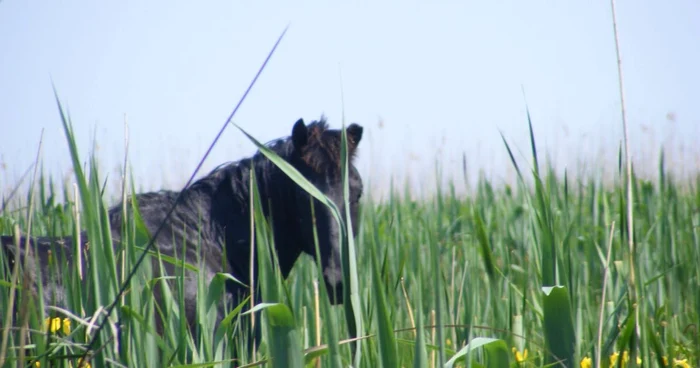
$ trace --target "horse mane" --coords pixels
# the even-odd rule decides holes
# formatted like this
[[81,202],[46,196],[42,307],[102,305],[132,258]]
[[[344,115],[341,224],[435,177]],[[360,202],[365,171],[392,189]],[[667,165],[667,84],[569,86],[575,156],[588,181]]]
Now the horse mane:
[[[223,185],[230,185],[231,193],[239,203],[246,203],[249,195],[250,174],[251,166],[255,166],[257,183],[266,183],[282,171],[261,152],[257,150],[253,155],[239,160],[226,162],[216,167],[206,175],[193,183],[185,190],[191,193],[195,192],[213,194]],[[299,151],[299,156],[317,175],[327,175],[340,176],[341,159],[341,131],[337,129],[329,129],[326,118],[322,115],[319,120],[313,121],[307,125],[308,133],[308,139],[306,145]],[[292,158],[295,150],[291,136],[287,136],[266,142],[264,146],[276,153],[280,157],[288,161]],[[348,136],[348,157],[349,163],[354,159],[356,152],[356,143]]]

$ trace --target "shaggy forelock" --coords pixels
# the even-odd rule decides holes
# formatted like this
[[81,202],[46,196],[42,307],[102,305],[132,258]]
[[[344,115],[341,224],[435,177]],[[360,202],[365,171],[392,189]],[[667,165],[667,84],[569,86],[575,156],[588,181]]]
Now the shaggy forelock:
[[[316,172],[326,174],[331,171],[339,174],[341,166],[341,147],[342,141],[341,130],[334,130],[328,129],[327,121],[322,117],[319,121],[315,121],[308,125],[309,132],[308,141],[301,152],[302,160]],[[348,161],[350,164],[355,158],[357,144],[347,135]]]

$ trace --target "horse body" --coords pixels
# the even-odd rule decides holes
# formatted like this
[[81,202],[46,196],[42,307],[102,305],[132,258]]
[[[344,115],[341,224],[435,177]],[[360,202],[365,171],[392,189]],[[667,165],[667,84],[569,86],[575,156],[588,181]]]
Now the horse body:
[[[217,272],[229,273],[245,284],[250,283],[250,174],[254,169],[264,213],[271,222],[275,245],[282,274],[286,277],[302,251],[316,257],[310,196],[259,151],[252,157],[217,168],[185,189],[181,199],[168,219],[166,214],[175,203],[179,193],[171,191],[145,193],[136,195],[136,202],[145,225],[151,235],[165,222],[153,244],[160,253],[178,258],[203,270],[208,284]],[[306,126],[301,118],[295,124],[290,138],[276,141],[270,148],[291,164],[330,199],[345,213],[339,157],[340,147],[340,130],[329,130],[323,118]],[[324,278],[332,303],[342,303],[341,249],[338,237],[339,226],[328,209],[317,200],[313,199],[316,226]],[[56,239],[37,237],[29,240],[36,253],[24,250],[25,239],[21,238],[20,261],[27,259],[27,270],[34,270],[37,261],[43,270],[48,270],[50,248],[58,246],[68,264],[74,265],[73,239],[66,237]],[[350,197],[353,233],[357,233],[357,205],[362,192],[362,179],[351,162],[362,135],[362,127],[353,123],[346,128],[348,140]],[[184,283],[185,316],[193,332],[196,319],[196,300],[199,290],[196,272],[186,271]],[[49,272],[41,272],[45,302],[58,306],[65,306],[65,293],[61,285]],[[120,203],[109,210],[111,234],[115,246],[119,243],[122,230],[124,209]],[[249,293],[246,287],[229,280],[226,285],[226,299],[235,302]],[[1,236],[5,256],[12,265],[15,261],[15,243],[12,236]],[[177,266],[163,262],[167,275],[178,275]],[[81,249],[89,242],[84,231],[81,235]],[[223,317],[223,303],[219,303],[218,323]],[[162,330],[162,323],[156,315],[157,330]],[[156,302],[161,293],[155,289]]]

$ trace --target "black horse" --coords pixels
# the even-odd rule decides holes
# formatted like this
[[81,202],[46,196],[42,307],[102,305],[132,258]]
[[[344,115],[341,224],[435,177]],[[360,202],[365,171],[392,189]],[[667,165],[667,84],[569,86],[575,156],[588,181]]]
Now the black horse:
[[[152,235],[164,220],[166,223],[153,244],[161,254],[178,257],[191,265],[200,267],[209,282],[218,272],[229,273],[246,285],[250,283],[251,232],[250,219],[250,175],[254,170],[264,214],[270,223],[282,274],[286,278],[298,257],[304,252],[316,258],[313,226],[315,222],[323,276],[332,304],[343,303],[343,293],[339,226],[329,209],[314,198],[312,212],[310,196],[262,153],[258,151],[255,156],[221,166],[185,189],[177,206],[168,219],[164,217],[175,203],[179,192],[165,191],[138,194],[136,198],[142,219]],[[274,141],[269,148],[293,166],[332,201],[345,214],[340,158],[341,144],[341,131],[329,129],[323,117],[307,126],[301,118],[293,126],[291,137]],[[32,247],[37,253],[24,250],[25,238],[21,239],[20,261],[25,262],[25,255],[29,254],[26,272],[33,273],[38,262],[42,270],[48,270],[50,254],[62,253],[68,265],[77,259],[73,253],[73,241],[70,237],[57,239],[39,237],[30,239]],[[358,231],[358,203],[363,191],[362,180],[353,162],[364,129],[359,125],[352,124],[346,128],[348,146],[349,198],[353,235]],[[196,272],[186,271],[184,283],[185,315],[191,330],[195,331],[197,293],[204,291],[199,290]],[[65,306],[67,296],[60,280],[48,272],[42,272],[44,300],[58,306]],[[123,209],[121,204],[109,209],[109,221],[114,244],[118,244],[122,231]],[[249,289],[233,281],[226,281],[227,301],[236,302],[249,293]],[[14,240],[12,236],[1,236],[2,246],[9,265],[16,263]],[[168,276],[178,275],[179,267],[163,261]],[[224,317],[223,302],[219,307],[217,323]],[[87,234],[82,232],[81,245],[88,244]],[[156,314],[157,331],[162,331],[162,323]],[[158,303],[160,293],[157,289],[154,295]],[[256,274],[253,282],[257,285]]]

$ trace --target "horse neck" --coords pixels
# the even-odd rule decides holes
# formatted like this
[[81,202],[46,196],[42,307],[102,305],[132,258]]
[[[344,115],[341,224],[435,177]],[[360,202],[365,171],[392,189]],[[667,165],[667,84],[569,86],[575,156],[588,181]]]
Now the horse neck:
[[222,247],[225,247],[230,265],[241,275],[235,275],[247,281],[250,261],[250,226],[251,212],[250,201],[251,163],[255,171],[255,178],[264,215],[272,226],[277,257],[282,273],[286,278],[301,252],[301,243],[293,225],[296,218],[294,210],[295,206],[293,183],[284,173],[268,160],[259,156],[252,160],[243,160],[232,166],[224,169],[209,180],[209,184],[201,187],[200,191],[208,192],[211,197],[211,223],[216,230]]
[[286,278],[302,252],[302,244],[296,223],[298,215],[296,209],[296,184],[283,172],[269,161],[267,165],[256,166],[256,178],[260,194],[261,204],[268,222],[272,226],[272,230],[277,257],[282,275]]

